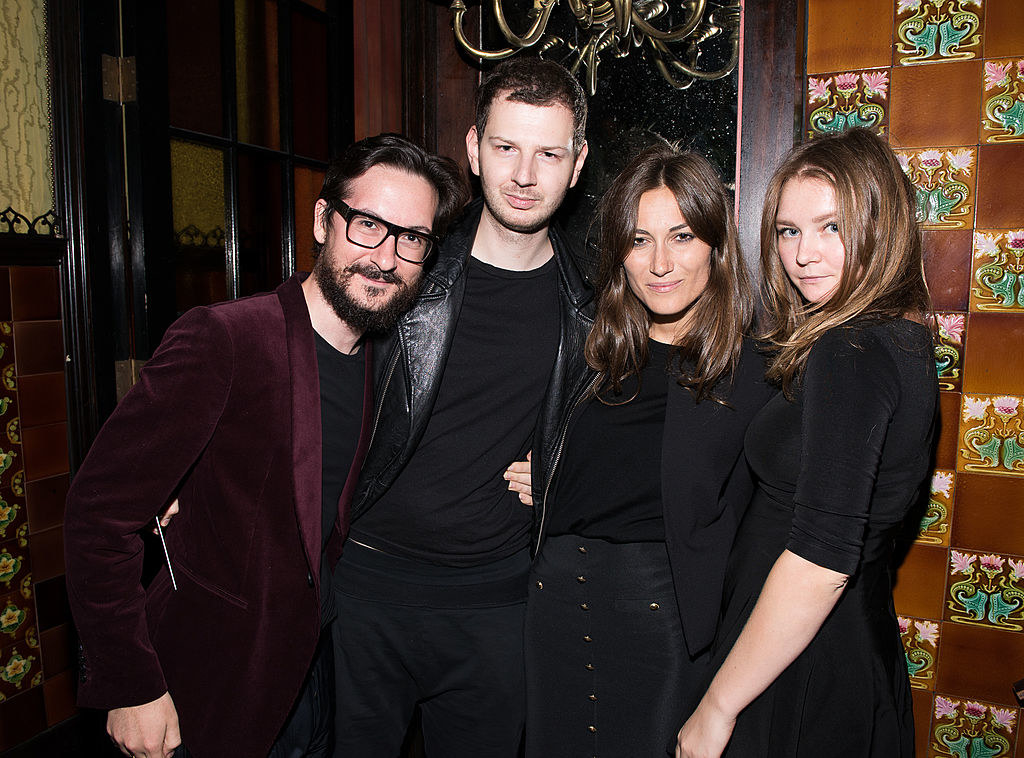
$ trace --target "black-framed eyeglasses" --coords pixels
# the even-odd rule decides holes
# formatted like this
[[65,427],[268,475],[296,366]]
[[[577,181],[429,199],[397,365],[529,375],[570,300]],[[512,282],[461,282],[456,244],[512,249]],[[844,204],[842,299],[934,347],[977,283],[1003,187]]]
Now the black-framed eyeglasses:
[[328,201],[346,221],[346,236],[349,242],[364,248],[375,249],[385,242],[388,237],[394,237],[396,242],[396,255],[403,260],[416,264],[424,263],[439,241],[434,235],[400,226],[363,211],[356,210],[340,200]]

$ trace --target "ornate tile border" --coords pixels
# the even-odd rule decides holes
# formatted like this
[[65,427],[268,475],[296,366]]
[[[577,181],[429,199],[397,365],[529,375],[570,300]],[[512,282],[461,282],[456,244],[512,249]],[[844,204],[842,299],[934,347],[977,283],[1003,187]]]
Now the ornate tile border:
[[973,236],[972,272],[969,309],[975,312],[1024,312],[1024,229],[1005,231],[976,231]]
[[965,314],[952,312],[936,313],[934,319],[935,344],[934,349],[937,373],[939,381],[939,389],[946,391],[960,391],[962,383],[962,372],[964,353],[964,334],[966,323]]
[[983,5],[982,0],[896,0],[896,15],[895,54],[899,64],[914,64],[935,61],[962,60],[980,57]]
[[1024,630],[1024,560],[995,554],[982,554],[952,550],[950,555],[949,583],[946,618],[959,623],[1018,631]]
[[879,134],[886,134],[889,76],[887,69],[835,73],[819,78],[809,76],[807,97],[808,111],[807,138],[811,138],[825,134],[839,133],[853,127],[865,127]]
[[1013,732],[1016,725],[1017,709],[973,701],[961,701],[937,694],[934,701],[934,715],[929,756],[949,756],[957,758],[1008,758],[1013,752]]
[[938,469],[933,472],[928,506],[920,524],[920,528],[916,541],[920,543],[949,546],[955,486],[955,472],[951,470],[944,470]]
[[939,622],[929,620],[898,616],[901,639],[903,644],[911,686],[918,689],[930,689],[934,688],[935,664],[937,658],[939,639]]
[[38,639],[27,637],[17,643],[0,651],[0,701],[6,700],[41,684],[43,680]]
[[989,143],[1016,142],[1024,142],[1024,59],[987,60],[984,65],[984,86],[982,124],[983,141]]
[[960,428],[956,470],[1010,475],[1024,477],[1024,404],[1021,397],[1002,395],[966,395],[962,396]]
[[895,151],[904,171],[915,185],[917,193],[918,217],[925,229],[953,229],[968,228],[973,225],[974,182],[973,169],[976,164],[977,148],[930,148],[916,151],[899,150]]

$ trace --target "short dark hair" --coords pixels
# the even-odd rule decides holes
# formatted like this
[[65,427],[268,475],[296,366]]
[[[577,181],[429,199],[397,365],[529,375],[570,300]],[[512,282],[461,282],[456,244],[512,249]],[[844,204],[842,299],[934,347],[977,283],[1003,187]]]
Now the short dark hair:
[[[330,162],[319,196],[328,204],[323,213],[324,228],[328,229],[338,201],[344,201],[350,194],[351,182],[376,165],[386,165],[421,177],[431,183],[438,195],[438,204],[431,231],[438,237],[443,236],[449,224],[468,201],[470,196],[465,174],[453,159],[431,153],[402,135],[391,133],[385,133],[377,136],[365,138],[352,144],[338,157]],[[318,257],[324,245],[314,240],[312,257]]]
[[585,142],[585,132],[588,106],[585,92],[572,74],[558,63],[535,57],[517,57],[500,63],[483,81],[477,90],[475,123],[478,137],[482,139],[493,101],[503,96],[510,101],[540,106],[561,105],[569,109],[573,117],[573,151],[578,156]]

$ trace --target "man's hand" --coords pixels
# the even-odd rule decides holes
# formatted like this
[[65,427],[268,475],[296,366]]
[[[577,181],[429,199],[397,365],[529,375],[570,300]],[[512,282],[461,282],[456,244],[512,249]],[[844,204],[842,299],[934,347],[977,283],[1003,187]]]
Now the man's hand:
[[168,691],[158,699],[142,705],[114,709],[109,712],[107,722],[107,733],[124,754],[136,758],[170,758],[181,743],[177,713]]
[[518,493],[520,501],[526,505],[533,506],[531,482],[532,484],[531,465],[532,450],[527,453],[526,460],[512,463],[504,473],[503,478],[508,481],[508,489]]
[[[167,527],[170,523],[172,519],[179,511],[179,502],[176,498],[168,507],[161,516],[159,521],[161,528]],[[152,530],[153,534],[157,534],[157,530],[155,526]]]

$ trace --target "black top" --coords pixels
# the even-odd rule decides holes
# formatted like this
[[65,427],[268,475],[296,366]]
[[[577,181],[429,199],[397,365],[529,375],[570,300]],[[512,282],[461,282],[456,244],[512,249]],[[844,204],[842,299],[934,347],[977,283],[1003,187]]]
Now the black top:
[[776,396],[750,424],[745,441],[748,458],[765,496],[794,509],[788,549],[811,562],[849,575],[856,571],[866,530],[900,522],[908,511],[929,468],[931,449],[928,443],[936,402],[931,333],[922,325],[903,319],[879,324],[833,329],[822,336],[812,348],[795,404]]
[[551,505],[548,535],[575,535],[618,543],[664,541],[665,533],[662,511],[662,444],[668,386],[674,381],[668,370],[671,346],[648,339],[649,359],[639,378],[634,375],[624,380],[621,394],[605,393],[584,402],[574,413],[565,445]]
[[408,464],[380,500],[353,524],[351,538],[391,554],[443,565],[474,566],[499,560],[528,547],[531,513],[507,487],[502,475],[509,464],[526,456],[557,348],[559,331],[557,275],[554,259],[535,270],[520,272],[503,270],[469,258],[465,293],[438,395],[424,433]]
[[323,623],[334,617],[333,593],[331,589],[331,572],[327,567],[326,546],[338,516],[338,505],[357,447],[362,421],[362,406],[365,377],[365,351],[361,349],[355,354],[347,355],[338,351],[319,335],[315,333],[316,350],[320,389],[322,448],[321,618]]

